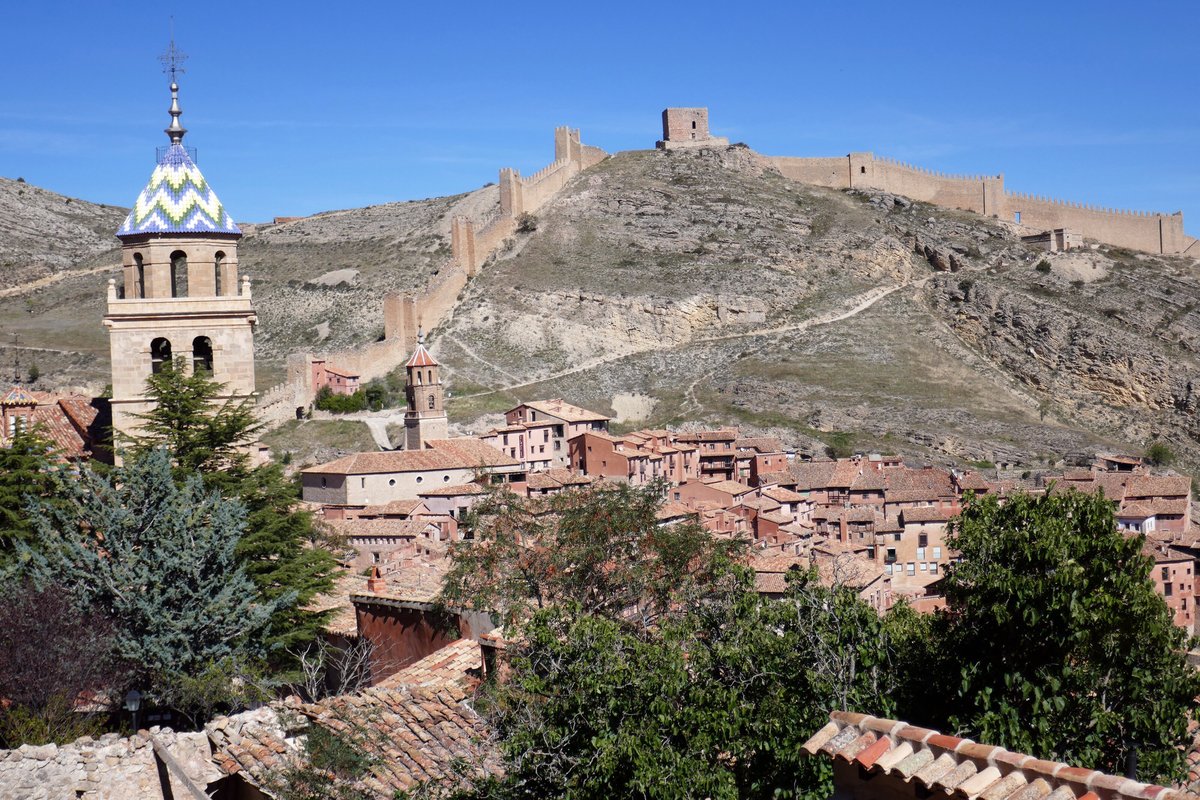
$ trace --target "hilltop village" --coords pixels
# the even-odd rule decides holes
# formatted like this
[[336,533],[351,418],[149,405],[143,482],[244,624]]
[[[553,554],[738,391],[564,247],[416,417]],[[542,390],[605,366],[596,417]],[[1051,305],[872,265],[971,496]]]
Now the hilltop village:
[[[357,691],[321,697],[292,696],[201,721],[194,732],[176,732],[165,712],[142,730],[0,753],[0,798],[69,796],[84,797],[277,797],[271,776],[317,729],[371,728],[382,742],[363,784],[379,797],[449,776],[466,761],[490,777],[504,773],[488,718],[471,703],[481,683],[506,680],[514,633],[483,608],[447,606],[442,587],[462,554],[477,546],[477,511],[498,498],[518,499],[530,525],[552,525],[562,498],[618,487],[656,493],[655,528],[663,534],[695,527],[715,543],[738,543],[757,597],[782,601],[805,574],[825,591],[848,591],[881,619],[900,606],[930,618],[946,611],[945,576],[961,557],[948,536],[973,497],[1042,498],[1078,493],[1106,501],[1119,532],[1154,563],[1149,578],[1180,631],[1195,634],[1200,526],[1193,522],[1191,479],[1137,455],[1099,452],[1087,463],[1033,470],[994,464],[952,469],[877,452],[802,454],[776,437],[695,422],[636,430],[558,396],[522,402],[503,411],[503,422],[475,435],[452,435],[444,368],[437,355],[438,327],[497,248],[561,188],[608,156],[567,127],[555,131],[555,161],[532,177],[501,171],[499,213],[487,219],[454,218],[451,256],[427,287],[385,297],[382,341],[352,350],[292,354],[283,383],[257,393],[254,338],[259,325],[249,278],[238,262],[242,230],[202,175],[184,141],[177,85],[173,83],[168,146],[120,229],[122,269],[108,281],[104,319],[111,347],[112,397],[101,399],[12,388],[0,400],[0,445],[9,446],[22,431],[43,430],[61,461],[80,466],[93,459],[122,463],[121,437],[136,440],[156,404],[147,382],[173,370],[219,384],[217,403],[247,401],[256,420],[269,426],[310,415],[318,398],[357,397],[370,379],[403,368],[403,431],[397,444],[316,463],[287,465],[299,481],[299,503],[338,546],[333,586],[312,599],[308,609],[323,614],[321,641],[344,652],[369,643]],[[860,797],[926,797],[933,786],[968,797],[1073,800],[1184,797],[1181,792],[984,745],[899,722],[836,709],[827,726],[801,736],[804,751],[833,761],[837,790]],[[854,152],[843,158],[773,159],[792,181],[843,189],[867,188],[1021,224],[1029,245],[1052,252],[1080,248],[1086,239],[1162,254],[1195,254],[1198,242],[1183,233],[1182,216],[1099,210],[1006,192],[1002,176],[970,178],[938,175]],[[706,108],[665,109],[660,150],[729,149],[729,141],[710,134]],[[242,453],[262,465],[275,456],[257,439],[240,443]],[[939,271],[957,271],[957,254],[922,253]],[[103,435],[109,425],[119,436],[116,446]]]

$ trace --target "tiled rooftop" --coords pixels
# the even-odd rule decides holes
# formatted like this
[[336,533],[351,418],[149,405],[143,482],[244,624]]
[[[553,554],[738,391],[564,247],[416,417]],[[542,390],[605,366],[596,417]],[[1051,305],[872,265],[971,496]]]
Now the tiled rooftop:
[[378,688],[434,688],[442,686],[456,686],[469,690],[477,685],[482,665],[480,643],[469,638],[463,638],[452,642],[384,679],[378,684]]
[[306,468],[302,472],[308,474],[364,475],[451,469],[471,469],[477,467],[517,466],[519,462],[491,446],[474,438],[464,437],[455,439],[429,440],[429,448],[421,450],[356,453],[324,464]]
[[1195,800],[1194,796],[1166,788],[1057,762],[1047,761],[893,720],[840,711],[831,713],[831,721],[802,746],[808,753],[857,766],[868,774],[884,774],[965,800],[1121,800]]
[[436,688],[404,687],[395,689],[373,688],[354,695],[337,696],[314,703],[301,703],[294,699],[230,717],[220,717],[206,725],[217,765],[228,774],[241,773],[259,787],[273,771],[301,752],[296,737],[304,733],[297,720],[321,726],[354,742],[372,761],[371,768],[362,775],[359,788],[368,796],[389,797],[425,781],[452,777],[461,766],[478,774],[500,774],[499,756],[490,745],[490,730],[469,704],[467,692],[459,686],[445,685]]
[[567,403],[559,397],[550,400],[538,401],[530,401],[522,404],[531,409],[547,414],[567,422],[607,421],[609,417],[587,409]]

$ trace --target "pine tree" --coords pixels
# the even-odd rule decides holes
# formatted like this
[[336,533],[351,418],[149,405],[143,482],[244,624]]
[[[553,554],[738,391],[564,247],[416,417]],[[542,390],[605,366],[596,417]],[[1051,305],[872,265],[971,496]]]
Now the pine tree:
[[28,501],[32,498],[45,498],[53,496],[57,470],[51,443],[40,435],[37,430],[18,427],[8,446],[0,448],[0,572],[13,561],[17,541],[29,542],[33,531],[27,512]]
[[262,601],[235,555],[245,530],[246,514],[243,504],[206,490],[197,475],[177,484],[166,451],[159,450],[131,460],[114,471],[111,482],[85,466],[76,479],[61,482],[62,502],[36,501],[29,509],[38,549],[22,543],[17,548],[25,569],[39,584],[56,582],[75,590],[84,605],[98,609],[116,622],[115,639],[118,652],[138,668],[139,677],[149,685],[161,684],[175,674],[201,672],[209,663],[229,658],[259,659],[267,654],[266,633],[272,613],[294,600],[294,594],[282,595],[274,603]]
[[336,559],[320,545],[322,536],[311,513],[298,508],[299,486],[285,477],[281,468],[273,463],[252,468],[244,447],[262,430],[249,401],[221,400],[224,388],[203,371],[188,375],[181,359],[147,380],[147,396],[155,402],[153,408],[140,416],[143,425],[132,441],[131,453],[135,455],[166,447],[174,463],[177,481],[184,482],[199,473],[207,487],[220,490],[225,497],[240,499],[247,511],[247,525],[236,551],[237,559],[256,586],[260,600],[276,607],[269,627],[272,659],[276,664],[289,659],[288,651],[298,651],[318,636],[325,616],[304,608],[317,595],[332,588]]

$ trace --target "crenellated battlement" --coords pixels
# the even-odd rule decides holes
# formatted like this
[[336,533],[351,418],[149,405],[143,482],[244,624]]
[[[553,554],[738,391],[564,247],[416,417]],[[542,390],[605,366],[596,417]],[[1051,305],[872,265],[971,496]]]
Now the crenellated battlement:
[[797,181],[834,188],[879,189],[943,207],[971,211],[1039,230],[1069,228],[1088,238],[1112,245],[1165,254],[1190,252],[1197,241],[1184,233],[1182,214],[1107,207],[1006,190],[1003,173],[993,175],[971,175],[951,174],[868,153],[851,153],[844,157],[819,158],[770,157],[784,175]]
[[[499,170],[499,206],[478,218],[458,214],[451,219],[451,257],[438,264],[427,284],[416,293],[392,293],[384,297],[385,334],[383,341],[326,354],[322,357],[358,375],[363,382],[386,374],[409,355],[416,343],[418,329],[432,330],[450,314],[467,284],[481,266],[515,233],[520,215],[536,211],[557,194],[574,176],[608,157],[602,149],[582,144],[579,130],[561,126],[555,129],[555,160],[526,178],[515,169],[506,167]],[[289,380],[271,388],[259,395],[257,409],[263,421],[280,422],[290,418],[297,408],[309,406],[316,397],[306,368],[291,369],[290,363],[293,358],[307,363],[314,357],[310,354],[295,354],[289,361]]]

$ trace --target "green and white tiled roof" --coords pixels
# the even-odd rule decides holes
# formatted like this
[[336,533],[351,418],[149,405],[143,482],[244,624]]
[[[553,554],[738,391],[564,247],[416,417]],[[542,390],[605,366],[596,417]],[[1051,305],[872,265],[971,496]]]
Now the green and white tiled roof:
[[133,208],[116,233],[117,237],[129,237],[153,233],[242,234],[231,215],[227,212],[181,143],[173,143],[167,150],[139,195]]

